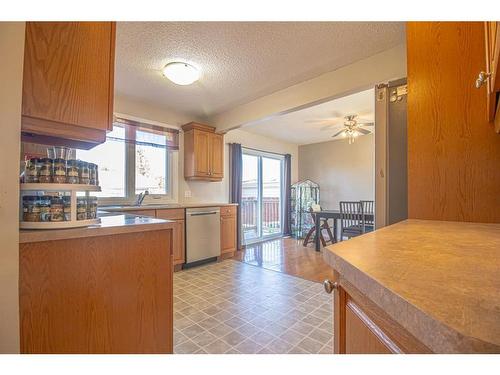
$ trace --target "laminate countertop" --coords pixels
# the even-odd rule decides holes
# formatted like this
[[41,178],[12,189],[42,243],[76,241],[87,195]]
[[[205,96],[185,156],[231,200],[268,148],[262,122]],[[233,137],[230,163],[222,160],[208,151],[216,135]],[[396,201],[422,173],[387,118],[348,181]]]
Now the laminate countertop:
[[179,204],[145,204],[138,206],[121,206],[117,205],[109,206],[103,206],[99,208],[109,212],[120,212],[144,210],[169,209],[178,209],[193,208],[214,207],[237,206],[237,203],[183,203]]
[[41,230],[20,230],[19,237],[19,243],[25,243],[38,242],[100,236],[157,230],[168,229],[173,229],[175,222],[171,220],[158,219],[151,217],[147,217],[135,215],[99,212],[98,215],[102,223],[84,227],[76,228]]
[[327,247],[323,257],[341,276],[340,282],[345,279],[381,308],[431,350],[438,353],[457,353],[500,352],[500,224],[491,224],[414,220],[407,220],[370,233]]

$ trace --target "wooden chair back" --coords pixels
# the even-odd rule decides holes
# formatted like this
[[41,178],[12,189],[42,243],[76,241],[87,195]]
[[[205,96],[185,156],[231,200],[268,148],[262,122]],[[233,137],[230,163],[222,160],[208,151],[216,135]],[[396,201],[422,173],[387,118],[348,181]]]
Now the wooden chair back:
[[360,201],[340,201],[340,211],[341,233],[350,228],[363,228],[363,213],[362,206]]
[[[374,201],[372,200],[362,200],[360,201],[363,213],[364,214],[369,214],[373,215],[374,213]],[[368,219],[364,216],[364,221],[365,225],[369,225],[373,226],[374,224],[374,219],[372,218]]]

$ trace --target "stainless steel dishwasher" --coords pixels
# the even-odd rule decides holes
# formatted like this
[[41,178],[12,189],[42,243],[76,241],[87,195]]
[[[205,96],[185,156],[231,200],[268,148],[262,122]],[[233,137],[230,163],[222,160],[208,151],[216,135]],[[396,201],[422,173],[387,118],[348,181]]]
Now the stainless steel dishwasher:
[[220,207],[206,207],[204,208],[198,208],[186,209],[186,265],[187,267],[199,264],[212,259],[220,255]]

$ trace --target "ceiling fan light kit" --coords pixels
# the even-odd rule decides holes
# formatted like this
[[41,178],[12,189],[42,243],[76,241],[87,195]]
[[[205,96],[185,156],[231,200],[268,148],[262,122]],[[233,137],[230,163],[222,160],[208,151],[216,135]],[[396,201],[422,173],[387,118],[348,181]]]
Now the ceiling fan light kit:
[[356,119],[358,115],[350,115],[346,116],[345,115],[344,128],[332,136],[333,139],[341,135],[344,138],[348,138],[349,145],[350,144],[354,143],[356,137],[360,135],[364,135],[372,133],[370,131],[361,127],[363,126],[374,126],[374,123],[361,123]]

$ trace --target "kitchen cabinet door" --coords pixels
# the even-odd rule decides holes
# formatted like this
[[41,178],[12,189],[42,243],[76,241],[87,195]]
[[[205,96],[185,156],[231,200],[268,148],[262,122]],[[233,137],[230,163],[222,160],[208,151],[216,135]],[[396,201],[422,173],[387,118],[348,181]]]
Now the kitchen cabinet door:
[[210,176],[210,135],[209,133],[197,130],[194,130],[194,150],[195,168],[195,172],[197,176]]
[[210,170],[209,174],[211,178],[223,179],[224,164],[223,163],[223,155],[224,151],[223,146],[223,135],[219,134],[210,134]]
[[228,253],[232,253],[236,251],[236,241],[237,237],[236,216],[221,216],[220,220],[221,224],[221,254]]
[[175,227],[173,231],[173,264],[176,265],[185,263],[185,220],[175,220]]
[[63,143],[61,139],[82,143],[81,147],[89,148],[105,141],[106,131],[112,130],[114,79],[115,22],[26,22],[26,33],[23,85],[22,120],[22,131],[32,134],[32,141],[37,141],[36,136],[55,138],[54,143]]

